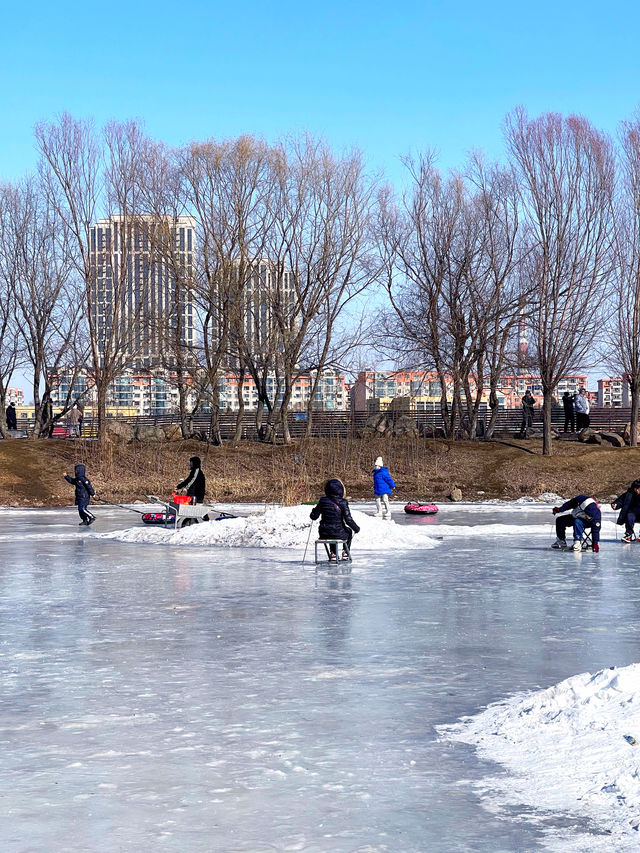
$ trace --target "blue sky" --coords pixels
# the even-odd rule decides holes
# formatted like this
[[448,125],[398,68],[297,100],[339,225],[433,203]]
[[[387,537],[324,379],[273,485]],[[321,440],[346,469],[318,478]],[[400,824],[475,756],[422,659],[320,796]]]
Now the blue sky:
[[239,3],[114,0],[100,4],[32,2],[4,4],[0,40],[0,180],[15,180],[36,166],[33,125],[65,111],[103,123],[110,119],[142,119],[150,135],[176,145],[196,139],[227,138],[250,132],[272,141],[284,134],[311,131],[338,149],[359,146],[373,170],[383,170],[398,187],[403,181],[399,155],[435,148],[443,168],[460,166],[469,150],[482,147],[490,158],[503,157],[502,122],[506,113],[522,103],[532,115],[549,110],[580,113],[613,134],[619,121],[634,114],[640,102],[640,6],[630,0],[606,3],[570,0],[524,4],[472,0],[378,3],[326,0],[320,4],[249,0]]
[[395,0],[388,4],[326,0],[321,4],[282,2],[152,2],[53,3],[32,2],[4,4],[0,42],[0,180],[14,179],[35,166],[32,128],[39,119],[51,119],[65,109],[78,117],[94,116],[99,124],[109,119],[142,118],[150,134],[172,144],[212,137],[225,138],[247,132],[273,139],[284,133],[306,130],[322,136],[336,148],[360,146],[373,168],[384,170],[394,182],[400,180],[399,154],[436,147],[443,167],[460,165],[469,149],[480,146],[492,157],[502,156],[502,120],[515,105],[524,104],[533,115],[546,110],[581,113],[613,133],[619,120],[633,114],[640,99],[638,35],[640,12],[633,2],[540,2],[533,4]]

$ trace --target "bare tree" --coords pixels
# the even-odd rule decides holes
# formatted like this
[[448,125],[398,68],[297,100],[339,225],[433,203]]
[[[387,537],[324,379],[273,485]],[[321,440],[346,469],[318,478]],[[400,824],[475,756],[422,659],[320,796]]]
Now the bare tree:
[[[519,193],[512,171],[495,165],[487,165],[480,155],[473,155],[467,173],[475,191],[473,201],[481,220],[480,232],[482,243],[476,286],[471,305],[475,322],[480,329],[474,372],[477,377],[486,377],[489,384],[489,398],[490,418],[486,428],[487,437],[493,436],[498,412],[498,390],[502,374],[508,362],[510,347],[521,317],[521,306],[530,297],[518,274],[522,245],[519,223]],[[471,421],[472,435],[475,435],[475,418]]]
[[388,190],[380,196],[377,228],[379,249],[383,260],[383,278],[393,309],[385,315],[392,349],[407,363],[436,370],[441,390],[441,411],[446,435],[455,438],[461,416],[463,383],[467,382],[479,343],[478,329],[472,327],[473,313],[470,288],[476,280],[480,237],[480,219],[469,201],[463,178],[454,174],[445,181],[434,167],[432,153],[414,160],[407,157],[404,161],[413,182],[399,207]]
[[196,325],[194,316],[195,264],[196,245],[190,243],[192,233],[189,227],[186,241],[180,228],[187,220],[184,178],[175,152],[160,143],[149,140],[142,146],[141,169],[141,188],[145,214],[149,219],[149,239],[153,248],[153,262],[168,278],[170,285],[165,291],[165,299],[157,298],[152,333],[156,341],[162,367],[169,383],[177,389],[181,431],[184,438],[190,436],[192,419],[199,397],[195,392],[197,385],[197,362],[193,332]]
[[518,109],[506,119],[506,137],[520,186],[524,213],[530,227],[527,267],[537,292],[529,314],[543,393],[543,454],[552,453],[551,414],[552,396],[558,381],[572,368],[585,363],[592,349],[602,323],[601,312],[605,289],[613,270],[613,197],[615,182],[615,160],[610,139],[582,117],[546,114],[530,121],[524,109]]
[[0,187],[0,434],[3,438],[7,438],[6,412],[8,391],[13,373],[20,362],[19,327],[16,321],[16,302],[15,298],[16,270],[11,260],[11,256],[7,257],[4,241],[4,230],[8,220],[7,199],[11,194],[12,188],[7,185]]
[[[143,349],[147,340],[145,326],[149,265],[141,260],[139,269],[134,269],[133,258],[140,242],[148,242],[147,225],[140,213],[139,163],[144,137],[135,122],[108,124],[102,137],[95,130],[91,122],[78,121],[66,113],[56,122],[36,125],[36,138],[41,154],[41,176],[51,204],[65,225],[72,259],[83,285],[91,353],[91,374],[97,398],[98,435],[102,437],[106,419],[106,403],[109,386]],[[106,219],[98,224],[99,212],[105,213]]]
[[369,218],[374,184],[366,175],[360,154],[356,152],[338,158],[321,142],[307,137],[279,147],[274,160],[276,187],[270,198],[273,226],[269,233],[268,256],[275,270],[275,285],[270,291],[269,311],[275,322],[279,335],[282,392],[276,423],[282,425],[284,442],[290,441],[287,418],[295,380],[311,336],[318,343],[318,331],[322,328],[322,342],[316,363],[320,372],[328,355],[335,326],[346,306],[369,286],[375,275],[368,261],[370,233]]
[[615,248],[616,270],[613,287],[612,310],[604,339],[604,359],[613,371],[621,373],[628,383],[631,401],[630,432],[630,444],[635,447],[638,443],[638,423],[640,411],[640,115],[633,120],[621,122],[620,139],[622,151],[621,166],[621,177],[616,206],[616,233]]
[[0,239],[2,244],[3,266],[7,276],[13,278],[17,323],[23,343],[26,360],[31,367],[35,419],[34,438],[48,434],[51,423],[43,403],[51,395],[50,378],[64,364],[68,370],[76,373],[86,361],[87,352],[82,346],[84,336],[82,292],[78,290],[66,246],[64,230],[54,211],[49,207],[37,181],[31,177],[18,185],[4,188]]
[[240,370],[240,363],[246,363],[246,333],[247,313],[254,297],[245,290],[255,273],[256,264],[261,257],[267,220],[264,201],[265,185],[269,178],[269,149],[264,143],[247,136],[228,142],[209,142],[190,146],[180,154],[180,166],[184,179],[185,203],[195,216],[199,234],[198,261],[194,276],[196,296],[199,304],[202,335],[202,363],[206,376],[211,412],[210,436],[214,442],[221,443],[219,421],[219,378],[226,369]]

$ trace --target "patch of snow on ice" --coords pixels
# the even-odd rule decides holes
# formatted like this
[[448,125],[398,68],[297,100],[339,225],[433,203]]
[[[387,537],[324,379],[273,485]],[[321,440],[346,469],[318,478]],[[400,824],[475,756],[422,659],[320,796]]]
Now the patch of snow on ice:
[[[610,850],[637,849],[638,805],[640,801],[640,663],[626,667],[606,669],[593,675],[588,673],[574,676],[548,689],[516,696],[505,701],[493,704],[477,716],[466,718],[456,725],[438,727],[441,738],[474,744],[481,757],[502,764],[511,774],[482,780],[479,786],[490,804],[505,806],[525,803],[536,809],[567,813],[597,822],[599,829],[607,833],[606,840]],[[637,739],[637,745],[626,742],[625,734]],[[590,845],[590,851],[602,848]],[[562,849],[575,849],[566,845]]]
[[[272,508],[263,513],[246,517],[201,523],[176,531],[169,529],[135,527],[103,534],[101,538],[130,542],[199,546],[256,547],[272,548],[277,547],[304,548],[307,542],[317,538],[318,526],[314,523],[310,540],[309,535],[311,506],[301,506]],[[379,519],[353,509],[352,516],[362,531],[354,536],[354,547],[360,550],[428,549],[435,547],[435,540],[427,535],[422,528],[397,525],[394,521]]]

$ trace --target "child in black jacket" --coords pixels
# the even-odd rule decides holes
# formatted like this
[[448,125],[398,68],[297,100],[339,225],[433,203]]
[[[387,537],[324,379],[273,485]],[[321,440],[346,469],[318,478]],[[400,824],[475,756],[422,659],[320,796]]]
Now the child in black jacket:
[[76,464],[74,471],[74,477],[70,476],[64,471],[64,479],[69,483],[75,486],[75,500],[81,520],[80,526],[89,526],[95,521],[95,517],[88,509],[91,497],[96,495],[90,480],[86,477],[85,466],[81,464]]
[[[319,533],[320,539],[336,539],[346,541],[349,551],[353,533],[360,533],[360,528],[351,516],[348,502],[345,497],[345,489],[341,480],[334,478],[327,481],[325,488],[325,494],[311,512],[310,516],[313,521],[320,517]],[[333,544],[330,547],[330,560],[337,560],[337,545]],[[345,560],[349,559],[349,553],[343,548],[342,559]]]

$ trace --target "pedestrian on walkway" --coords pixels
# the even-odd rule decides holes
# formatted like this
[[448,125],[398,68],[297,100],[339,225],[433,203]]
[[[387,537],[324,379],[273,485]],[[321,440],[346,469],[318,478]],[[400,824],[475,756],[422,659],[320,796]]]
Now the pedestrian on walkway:
[[571,395],[569,391],[565,391],[563,395],[562,402],[564,410],[564,433],[575,432],[576,427],[575,418],[575,408],[573,395]]

